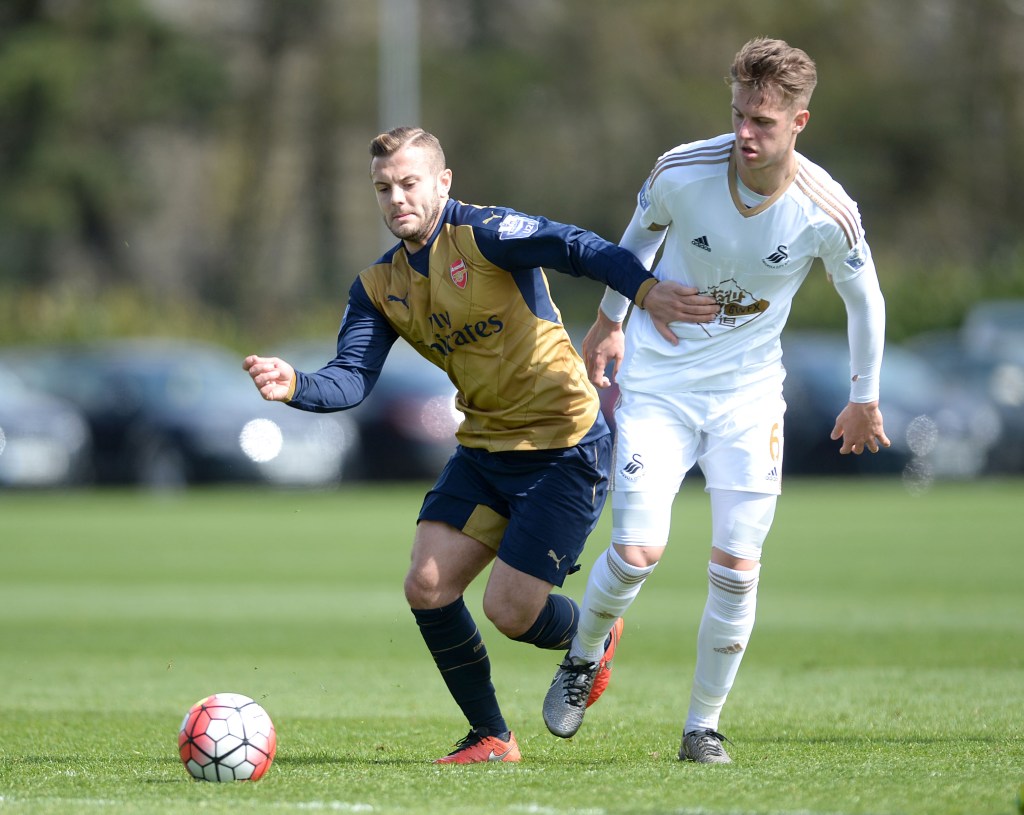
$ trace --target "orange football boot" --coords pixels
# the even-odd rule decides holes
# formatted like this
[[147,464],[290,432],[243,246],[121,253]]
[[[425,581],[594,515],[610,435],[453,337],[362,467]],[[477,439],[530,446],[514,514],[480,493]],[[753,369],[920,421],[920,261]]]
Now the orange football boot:
[[469,734],[456,745],[456,749],[446,756],[436,759],[434,763],[449,764],[465,764],[491,762],[519,762],[522,757],[514,734],[510,731],[508,741],[504,741],[496,736],[480,736],[476,730],[471,730]]
[[596,702],[608,686],[612,669],[612,660],[617,646],[622,634],[624,626],[624,620],[620,617],[615,622],[609,634],[609,642],[599,665],[586,705],[588,707]]

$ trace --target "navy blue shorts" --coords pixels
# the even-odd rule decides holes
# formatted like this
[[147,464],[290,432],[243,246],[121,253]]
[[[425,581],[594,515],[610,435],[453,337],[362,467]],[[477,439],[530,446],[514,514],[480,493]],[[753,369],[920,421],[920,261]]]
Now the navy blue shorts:
[[425,498],[417,520],[439,521],[454,527],[495,550],[502,561],[516,569],[560,587],[568,575],[578,569],[576,563],[601,514],[606,499],[613,438],[608,434],[591,442],[559,450],[492,452],[459,446]]

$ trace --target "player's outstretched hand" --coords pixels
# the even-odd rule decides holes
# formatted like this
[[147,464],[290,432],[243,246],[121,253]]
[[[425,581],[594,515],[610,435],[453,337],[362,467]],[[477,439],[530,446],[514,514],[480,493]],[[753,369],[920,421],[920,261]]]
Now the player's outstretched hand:
[[853,453],[859,456],[866,449],[873,453],[877,453],[881,447],[888,448],[891,444],[884,431],[883,418],[876,401],[865,403],[848,403],[838,416],[831,434],[832,441],[842,439],[841,454]]
[[598,310],[598,316],[583,341],[582,352],[590,380],[596,387],[604,389],[610,387],[611,381],[606,374],[608,364],[614,360],[613,380],[616,376],[624,353],[624,334],[621,323],[610,320],[602,311]]
[[286,362],[276,357],[267,358],[254,355],[250,355],[243,360],[243,369],[250,375],[263,398],[268,401],[287,401],[293,390],[295,372],[292,366]]
[[700,294],[696,288],[685,286],[675,281],[659,281],[647,294],[643,301],[643,308],[649,313],[656,328],[672,345],[678,344],[678,339],[668,324],[673,322],[694,323],[710,322],[718,314],[720,307],[714,298]]

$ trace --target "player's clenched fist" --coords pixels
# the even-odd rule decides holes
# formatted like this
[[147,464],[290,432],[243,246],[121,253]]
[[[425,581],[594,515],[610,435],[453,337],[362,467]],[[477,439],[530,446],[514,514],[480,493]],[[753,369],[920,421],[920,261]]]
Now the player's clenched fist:
[[267,358],[254,355],[250,355],[243,360],[243,369],[247,371],[264,399],[270,401],[288,401],[294,391],[295,379],[295,372],[293,367],[285,361],[275,357]]

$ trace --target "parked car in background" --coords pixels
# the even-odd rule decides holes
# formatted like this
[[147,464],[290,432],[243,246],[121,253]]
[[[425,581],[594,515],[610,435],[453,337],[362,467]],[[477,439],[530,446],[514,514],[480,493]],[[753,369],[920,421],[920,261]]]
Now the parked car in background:
[[[439,474],[457,445],[455,434],[463,418],[456,406],[456,389],[445,373],[422,357],[404,340],[399,339],[392,347],[379,378],[369,396],[358,406],[344,412],[352,416],[358,427],[358,454],[352,466],[355,477],[371,480],[406,480],[433,479]],[[278,355],[300,370],[312,373],[333,359],[334,349],[330,344],[304,341],[285,346]]]
[[984,472],[990,452],[998,441],[1002,424],[996,407],[984,393],[947,387],[944,374],[915,352],[894,343],[887,344],[883,363],[881,408],[891,447],[876,454],[840,456],[838,443],[829,439],[836,417],[847,402],[849,390],[849,353],[846,335],[788,330],[783,333],[783,360],[787,373],[784,388],[786,402],[784,472],[788,474],[834,473],[881,473],[900,474],[912,481],[926,482],[934,478],[969,478]]
[[213,482],[257,482],[295,486],[319,486],[334,483],[346,475],[355,446],[356,428],[351,418],[341,414],[323,415],[310,414],[262,401],[241,366],[241,356],[212,345],[182,340],[148,338],[56,346],[38,346],[0,349],[0,363],[17,371],[30,385],[73,403],[83,412],[92,434],[92,473],[96,483],[172,487]]
[[989,448],[984,472],[992,474],[1024,474],[1024,345],[1011,346],[1006,343],[994,344],[967,340],[963,331],[936,331],[922,334],[907,340],[906,346],[933,365],[944,377],[944,386],[951,391],[983,395],[991,401],[998,413],[997,441]]
[[960,342],[971,359],[990,359],[1024,365],[1024,299],[981,301],[968,308],[960,330]]
[[31,388],[13,372],[0,365],[0,488],[29,488],[74,486],[89,480],[91,465],[91,439],[88,424],[79,410],[70,403]]

